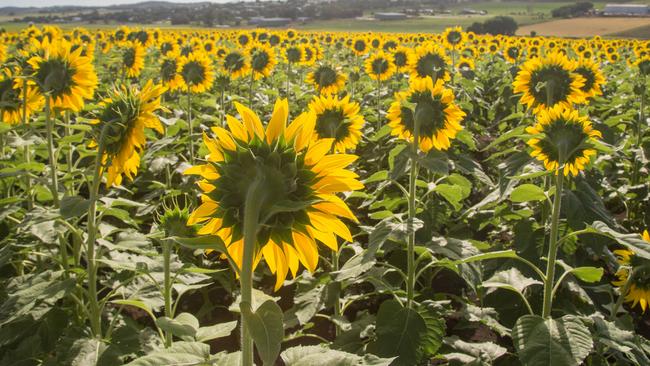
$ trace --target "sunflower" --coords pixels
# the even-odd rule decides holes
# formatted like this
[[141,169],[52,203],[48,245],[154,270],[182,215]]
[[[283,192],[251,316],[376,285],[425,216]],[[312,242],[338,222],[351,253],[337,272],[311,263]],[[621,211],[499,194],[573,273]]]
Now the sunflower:
[[358,56],[362,56],[363,55],[369,51],[368,41],[364,38],[358,38],[354,40],[351,46],[352,51]]
[[235,106],[244,122],[227,115],[229,131],[220,127],[213,128],[217,138],[204,137],[204,141],[210,152],[207,164],[190,167],[185,173],[204,177],[198,184],[202,191],[202,204],[189,216],[188,225],[202,223],[200,235],[217,235],[223,240],[236,267],[241,268],[243,257],[243,225],[246,196],[250,187],[260,180],[264,180],[262,200],[258,202],[260,219],[252,270],[263,257],[276,279],[275,290],[280,288],[289,271],[295,277],[301,262],[311,273],[316,269],[319,258],[317,240],[333,250],[338,250],[336,235],[351,242],[351,234],[341,217],[357,222],[349,207],[335,194],[363,188],[355,173],[346,169],[358,156],[345,154],[327,155],[335,139],[314,140],[316,117],[312,112],[303,113],[286,127],[289,110],[286,99],[276,102],[271,118],[265,130],[259,118],[253,111],[235,102]]
[[474,70],[475,68],[475,64],[472,58],[461,57],[457,62],[457,69],[461,71],[465,71]]
[[554,171],[557,175],[562,168],[564,176],[570,174],[576,176],[583,170],[590,161],[590,157],[595,155],[596,151],[593,146],[597,138],[602,138],[600,131],[593,129],[588,118],[580,115],[577,110],[561,105],[555,105],[554,107],[540,111],[537,115],[537,120],[535,126],[526,128],[527,133],[533,135],[526,143],[533,149],[530,155],[542,162],[547,170]]
[[641,74],[645,76],[649,74],[650,74],[650,56],[643,56],[635,61],[633,65],[637,66]]
[[166,89],[173,92],[181,88],[183,84],[183,79],[178,72],[178,56],[176,53],[170,52],[162,59],[160,67],[160,72],[162,84],[166,87]]
[[274,50],[269,46],[265,44],[261,44],[257,43],[255,47],[250,49],[250,65],[252,74],[255,80],[257,80],[263,77],[269,77],[277,62]]
[[320,94],[326,95],[331,94],[336,94],[344,89],[347,78],[340,70],[338,70],[326,64],[321,64],[313,71],[307,74],[306,82],[313,85],[318,90]]
[[164,131],[159,119],[153,112],[161,108],[160,97],[165,90],[161,85],[154,85],[150,79],[140,91],[135,85],[127,87],[123,85],[119,88],[114,89],[102,103],[102,109],[97,119],[93,121],[96,127],[101,131],[106,128],[104,149],[102,161],[107,173],[107,186],[120,185],[122,181],[122,175],[126,175],[131,181],[137,173],[140,162],[140,154],[144,147],[146,141],[144,131],[145,127],[153,129],[162,134]]
[[503,55],[506,61],[510,63],[516,63],[521,55],[521,51],[520,47],[514,44],[513,44],[506,47],[503,53]]
[[412,80],[415,79],[431,78],[435,81],[440,80],[446,81],[450,80],[450,75],[448,69],[450,62],[443,49],[431,43],[418,46],[410,56],[409,67]]
[[249,72],[250,68],[245,55],[241,52],[236,50],[232,50],[224,56],[222,66],[225,71],[230,74],[231,79],[235,80],[245,75]]
[[137,42],[130,41],[126,43],[122,52],[122,68],[128,78],[137,78],[141,73],[144,66],[145,51],[141,44]]
[[366,59],[365,64],[365,70],[372,80],[383,81],[387,80],[395,73],[396,69],[393,59],[392,55],[388,54],[383,51],[378,51]]
[[81,48],[71,52],[71,45],[66,39],[57,39],[50,41],[46,38],[39,46],[38,55],[32,57],[27,61],[34,73],[33,77],[40,93],[48,97],[51,108],[76,111],[80,111],[84,105],[84,99],[92,99],[98,82],[92,62],[89,57],[81,56]]
[[[416,119],[418,119],[418,143],[421,150],[427,152],[433,148],[437,150],[447,150],[450,146],[450,142],[462,128],[460,123],[465,114],[454,102],[454,96],[451,90],[443,87],[443,81],[439,80],[434,84],[430,77],[412,80],[409,89],[395,94],[396,99],[391,105],[388,112],[389,125],[391,129],[391,134],[412,143]],[[413,110],[410,106],[414,106]]]
[[[0,111],[1,121],[7,123],[14,125],[22,123],[23,119],[23,111],[26,116],[25,122],[29,122],[29,118],[31,114],[41,109],[43,105],[44,99],[34,86],[25,84],[22,80],[14,78],[9,70],[5,69],[0,75]],[[28,89],[24,95],[25,87]],[[26,104],[24,104],[24,99],[26,97]]]
[[341,99],[333,95],[322,95],[313,99],[308,106],[309,110],[316,115],[315,131],[315,138],[320,139],[334,139],[334,147],[336,152],[344,152],[347,150],[355,149],[361,138],[361,129],[365,121],[363,115],[360,114],[360,107],[358,103],[350,101],[349,95]]
[[392,51],[393,59],[397,71],[401,71],[406,70],[408,66],[409,56],[411,52],[410,48],[403,46],[398,46]]
[[576,73],[582,76],[584,80],[584,85],[580,88],[585,98],[590,98],[602,94],[601,86],[607,82],[600,69],[596,63],[589,59],[581,59],[574,71]]
[[287,63],[292,64],[297,64],[302,62],[304,57],[304,55],[302,47],[296,46],[290,46],[285,48],[283,54],[282,52],[283,57]]
[[580,74],[575,73],[576,63],[571,61],[559,53],[552,53],[543,58],[536,58],[526,61],[521,67],[513,83],[514,93],[522,93],[520,102],[530,108],[534,108],[534,112],[557,105],[570,107],[575,103],[583,103],[585,99],[581,89],[586,82]]
[[456,49],[461,47],[464,43],[466,39],[466,36],[461,27],[457,26],[458,27],[451,27],[446,29],[441,36],[443,43],[447,48],[452,49]]
[[[621,293],[625,302],[632,303],[631,307],[639,305],[644,313],[650,305],[650,273],[647,269],[647,260],[637,256],[632,250],[626,249],[614,250],[614,252],[620,265],[616,275],[619,279],[612,282],[613,285],[623,289],[627,282],[631,270],[635,268],[634,276],[628,288],[627,293]],[[647,242],[650,242],[650,233],[645,229],[641,237]]]
[[194,52],[189,55],[182,57],[178,60],[177,68],[177,72],[181,77],[182,80],[181,89],[185,91],[190,91],[193,93],[202,93],[210,89],[214,80],[214,73],[211,61],[205,53],[199,52]]

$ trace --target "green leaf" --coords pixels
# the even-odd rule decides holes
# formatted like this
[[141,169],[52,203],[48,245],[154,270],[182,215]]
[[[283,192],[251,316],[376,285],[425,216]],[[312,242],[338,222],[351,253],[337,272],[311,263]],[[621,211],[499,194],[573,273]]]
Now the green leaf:
[[92,366],[97,365],[102,353],[106,350],[107,346],[98,339],[90,338],[83,338],[75,340],[70,349],[70,353],[72,356],[65,361],[71,366]]
[[362,356],[341,351],[329,349],[324,346],[296,346],[283,351],[281,357],[286,366],[386,366],[390,365],[394,358],[380,358],[369,354]]
[[425,321],[419,313],[413,309],[402,306],[398,301],[392,299],[383,302],[378,311],[375,331],[377,339],[368,345],[368,352],[369,352],[381,357],[392,357],[399,356],[391,365],[416,365],[421,357],[423,351],[420,347],[421,343],[427,332],[427,326]]
[[110,302],[116,304],[120,305],[124,305],[133,306],[145,311],[152,319],[156,319],[156,318],[153,313],[151,306],[140,300],[126,299],[123,299],[119,300],[114,300]]
[[157,318],[155,322],[158,327],[164,331],[169,332],[175,336],[180,337],[194,337],[199,327],[199,322],[192,314],[186,313],[179,314],[173,319],[166,317]]
[[245,303],[240,303],[242,314],[246,319],[246,324],[264,365],[274,365],[277,358],[280,352],[282,340],[284,336],[283,321],[283,314],[281,309],[273,300],[267,300],[254,312],[252,311],[251,304]]
[[470,263],[489,259],[506,258],[516,258],[518,257],[517,253],[513,250],[505,250],[503,251],[497,251],[480,254],[468,257],[454,262],[455,264]]
[[457,361],[463,364],[477,365],[486,366],[495,364],[495,360],[507,353],[507,349],[491,342],[472,343],[464,341],[455,336],[445,339],[445,343],[458,352],[453,352],[444,354],[445,359],[452,361]]
[[593,344],[590,331],[578,317],[567,315],[558,319],[545,319],[536,315],[525,315],[518,319],[512,331],[512,337],[514,345],[520,360],[525,366],[546,366],[550,365],[579,366],[592,350]]
[[540,187],[536,185],[532,184],[522,184],[513,190],[510,196],[511,201],[516,203],[532,201],[545,201],[546,197],[544,190]]
[[191,366],[207,365],[210,358],[210,347],[206,344],[198,342],[184,342],[175,342],[169,349],[161,348],[147,355],[130,362],[125,366]]
[[206,235],[193,238],[189,238],[173,237],[171,239],[183,246],[187,248],[195,250],[197,249],[204,250],[209,249],[214,250],[218,252],[223,253],[227,251],[225,244],[221,238],[217,236],[213,235]]
[[237,325],[237,321],[231,321],[229,322],[216,324],[211,326],[203,327],[198,328],[195,336],[197,341],[204,342],[218,338],[229,336],[236,327]]
[[388,171],[384,170],[374,172],[371,176],[364,180],[364,184],[368,184],[371,183],[384,181],[389,179],[388,175]]
[[64,219],[68,219],[74,217],[79,217],[87,213],[89,205],[89,201],[81,196],[66,196],[61,200],[60,205],[60,214]]
[[648,243],[638,234],[623,234],[615,231],[610,228],[604,223],[596,220],[591,226],[596,232],[614,239],[619,244],[624,246],[628,249],[632,250],[636,255],[645,259],[650,259],[650,251],[648,251]]
[[438,184],[434,189],[435,192],[439,194],[449,202],[453,206],[455,210],[459,210],[463,207],[460,201],[463,199],[463,189],[461,186],[448,184]]
[[526,277],[517,269],[513,267],[508,270],[495,273],[491,278],[483,282],[481,286],[488,288],[500,288],[510,290],[522,294],[527,287],[534,285],[543,285],[541,281],[536,280]]
[[589,283],[592,283],[600,281],[604,272],[604,268],[590,267],[577,267],[570,270],[572,274],[582,281]]

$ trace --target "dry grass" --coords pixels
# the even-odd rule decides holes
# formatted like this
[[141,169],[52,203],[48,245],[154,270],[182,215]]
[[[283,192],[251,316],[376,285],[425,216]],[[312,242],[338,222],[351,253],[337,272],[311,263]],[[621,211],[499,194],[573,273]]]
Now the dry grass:
[[574,37],[589,37],[597,35],[603,36],[620,33],[633,29],[641,27],[650,26],[650,18],[612,17],[595,17],[591,18],[578,18],[557,20],[520,27],[516,34],[521,35],[528,35],[534,30],[538,35],[551,36]]

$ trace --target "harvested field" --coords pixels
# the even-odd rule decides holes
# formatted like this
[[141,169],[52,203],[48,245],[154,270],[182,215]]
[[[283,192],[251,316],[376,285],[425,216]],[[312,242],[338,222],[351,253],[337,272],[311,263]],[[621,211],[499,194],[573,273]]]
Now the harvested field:
[[589,37],[599,35],[603,36],[627,31],[632,29],[646,26],[650,26],[650,18],[641,18],[619,17],[613,18],[592,17],[588,18],[578,18],[557,20],[520,27],[516,34],[521,35],[528,35],[534,30],[538,35],[551,36],[574,37]]

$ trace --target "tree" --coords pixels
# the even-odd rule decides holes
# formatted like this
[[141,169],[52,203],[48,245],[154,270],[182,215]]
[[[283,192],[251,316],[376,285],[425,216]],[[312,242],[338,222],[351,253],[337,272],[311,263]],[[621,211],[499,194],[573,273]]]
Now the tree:
[[508,35],[514,35],[518,27],[517,23],[512,17],[504,16],[499,16],[488,20],[483,23],[474,22],[471,26],[467,28],[467,31],[471,31],[478,34],[490,34],[495,35],[499,34]]

